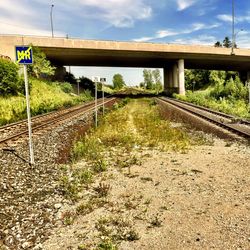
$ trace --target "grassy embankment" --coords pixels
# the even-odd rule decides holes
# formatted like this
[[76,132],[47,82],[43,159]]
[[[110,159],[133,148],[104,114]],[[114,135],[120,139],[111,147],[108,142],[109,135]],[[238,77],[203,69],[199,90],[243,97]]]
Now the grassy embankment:
[[214,94],[216,90],[214,87],[208,87],[207,89],[193,92],[189,91],[187,91],[186,96],[176,95],[174,96],[178,99],[189,102],[199,105],[203,106],[219,111],[229,114],[230,114],[243,118],[250,119],[250,106],[247,102],[246,99],[239,98],[235,98],[231,96],[215,98]]
[[[63,221],[67,225],[73,223],[77,215],[86,215],[101,207],[106,206],[109,202],[108,194],[110,190],[110,186],[101,182],[96,186],[99,179],[105,180],[106,173],[110,169],[116,169],[125,173],[129,178],[133,178],[131,171],[131,165],[141,165],[142,156],[147,150],[156,149],[166,151],[170,150],[185,151],[189,148],[191,141],[188,135],[178,128],[172,128],[169,122],[161,119],[158,109],[155,103],[146,99],[129,101],[129,99],[125,99],[121,104],[115,106],[115,109],[106,115],[101,121],[97,129],[90,130],[88,134],[75,144],[72,150],[72,166],[64,168],[65,172],[61,179],[60,185],[66,197],[74,201],[78,201],[76,210],[70,210],[66,212]],[[121,240],[130,241],[137,240],[140,236],[129,223],[124,228],[124,218],[119,218],[114,224],[113,220],[105,219],[105,226],[98,220],[96,228],[100,236],[105,240],[93,240],[92,245],[82,249],[92,249],[95,245],[96,249],[116,249]],[[103,229],[111,225],[119,228],[116,233]],[[83,193],[93,188],[96,195],[88,191],[89,196]],[[84,196],[84,200],[80,199]]]
[[[48,112],[59,109],[59,108],[72,106],[92,99],[92,98],[89,92],[85,92],[79,96],[76,96],[69,93],[65,93],[63,90],[63,84],[58,83],[54,82],[48,82],[36,79],[30,79],[31,86],[30,97],[31,112],[32,116]],[[26,118],[26,100],[24,95],[20,95],[18,96],[4,97],[0,96],[0,126]]]

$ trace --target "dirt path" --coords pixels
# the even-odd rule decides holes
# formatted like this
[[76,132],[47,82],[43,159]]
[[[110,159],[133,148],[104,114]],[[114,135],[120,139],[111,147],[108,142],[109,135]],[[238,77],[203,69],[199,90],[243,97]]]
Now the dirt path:
[[[185,153],[171,152],[163,152],[155,149],[151,150],[144,148],[135,149],[134,153],[142,161],[130,167],[130,172],[125,168],[111,168],[106,172],[100,175],[86,192],[81,202],[86,201],[88,205],[83,206],[81,212],[70,225],[57,227],[51,237],[44,245],[44,249],[95,249],[150,250],[185,249],[250,249],[250,169],[250,148],[244,145],[233,144],[214,138],[214,143],[210,145],[194,146]],[[93,200],[89,200],[89,195],[93,195],[99,183],[105,183],[107,190],[107,196]],[[134,123],[134,117],[136,106],[131,105],[128,117],[128,123],[132,133],[138,136],[137,129]],[[58,210],[58,219],[67,211],[76,211],[79,203],[75,205],[65,204]]]

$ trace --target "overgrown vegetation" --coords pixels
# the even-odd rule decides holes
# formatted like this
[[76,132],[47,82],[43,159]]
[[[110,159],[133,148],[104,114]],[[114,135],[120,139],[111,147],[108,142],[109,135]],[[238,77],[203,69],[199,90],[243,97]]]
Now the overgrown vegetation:
[[114,89],[118,90],[124,87],[125,85],[126,87],[125,81],[124,83],[123,76],[120,74],[115,74],[113,77],[113,83]]
[[[122,194],[121,198],[124,202],[119,206],[112,200],[111,193],[113,191],[112,182],[107,181],[112,171],[106,172],[109,168],[114,168],[128,178],[133,178],[136,176],[131,173],[131,166],[141,165],[141,160],[139,156],[143,150],[148,150],[152,147],[162,150],[179,150],[183,151],[189,148],[190,140],[186,134],[179,129],[171,127],[170,123],[161,119],[156,103],[148,99],[142,99],[132,100],[127,98],[118,104],[100,120],[97,128],[93,128],[81,139],[75,143],[72,149],[72,163],[61,178],[60,185],[61,190],[67,198],[73,201],[78,202],[75,210],[63,217],[63,224],[68,225],[74,222],[75,215],[90,216],[90,212],[95,214],[100,209],[105,209],[106,213],[94,223],[95,227],[95,235],[92,242],[87,242],[86,245],[79,245],[78,249],[105,249],[116,250],[122,241],[137,241],[140,237],[139,233],[135,227],[132,219],[112,211],[134,210],[139,206],[143,207],[142,213],[135,216],[146,221],[145,214],[152,200],[148,198],[143,201],[143,196],[139,193],[133,196],[127,193]],[[157,215],[148,221],[150,227],[160,227],[162,223],[161,218]],[[152,178],[146,176],[143,180],[153,182]]]
[[[74,96],[67,92],[71,89],[69,85],[65,83],[64,84],[56,82],[53,82],[35,79],[36,78],[32,78],[29,80],[32,86],[30,93],[31,112],[32,116],[56,110],[63,107],[69,107],[92,99],[90,92],[87,91],[79,96]],[[2,125],[20,120],[26,118],[26,101],[24,95],[19,94],[18,96],[12,96],[8,97],[2,96],[0,98],[0,125]]]
[[1,59],[0,57],[0,96],[2,96],[6,97],[14,95],[18,95],[18,93],[24,93],[25,89],[24,87],[24,83],[23,79],[19,77],[18,72],[18,66],[14,63],[6,59]]
[[[55,72],[55,67],[52,66],[50,62],[46,57],[45,53],[40,50],[39,48],[32,46],[34,63],[28,66],[29,80],[30,105],[31,109],[31,114],[32,116],[45,113],[56,110],[63,107],[69,107],[92,99],[90,91],[83,92],[79,97],[72,94],[73,90],[72,85],[66,82],[53,82],[48,80]],[[19,75],[19,66],[7,59],[0,59],[0,126],[26,118],[26,110],[25,89],[24,80]]]
[[[248,88],[240,80],[239,76],[235,72],[215,71],[209,71],[207,78],[207,86],[205,89],[203,81],[203,86],[199,85],[194,88],[202,88],[204,89],[195,92],[187,91],[186,96],[174,95],[179,99],[187,101],[214,109],[223,112],[245,118],[250,118],[250,106],[248,103],[248,94],[249,96]],[[196,77],[194,81],[200,78],[202,83],[202,78],[204,81],[204,76],[201,75],[201,72],[195,76],[192,71],[192,76]],[[191,77],[189,82],[188,80],[186,85],[191,84]]]
[[144,89],[152,90],[157,94],[162,91],[163,86],[162,85],[162,81],[160,71],[159,69],[153,69],[155,70],[148,69],[144,69],[143,72],[143,76],[144,80],[141,84],[140,82],[140,87]]
[[101,237],[106,237],[106,239],[110,239],[110,240],[115,242],[119,242],[123,240],[128,241],[134,241],[139,239],[139,234],[132,227],[131,222],[125,219],[120,216],[113,216],[115,217],[101,218],[99,219],[95,226],[96,228],[99,232]]
[[[88,186],[93,181],[94,175],[104,172],[111,166],[121,169],[127,168],[129,177],[131,173],[130,168],[133,165],[140,165],[141,163],[137,156],[133,152],[134,149],[146,147],[155,147],[161,150],[185,150],[190,146],[190,141],[187,135],[179,129],[171,128],[170,124],[166,121],[161,119],[156,105],[147,99],[141,100],[134,100],[130,102],[129,99],[125,99],[120,104],[115,106],[113,111],[106,115],[101,121],[97,129],[93,129],[80,140],[75,143],[72,149],[71,158],[73,163],[83,158],[87,165],[81,169],[75,169],[61,178],[61,187],[65,195],[72,200],[77,200],[80,192],[84,186]],[[101,182],[94,190],[98,197],[106,197],[111,187]],[[113,151],[114,147],[117,150]]]
[[33,64],[28,66],[28,73],[34,77],[38,78],[42,77],[43,78],[47,78],[54,75],[56,68],[57,67],[52,66],[50,62],[46,57],[45,53],[39,48],[34,46],[32,46],[33,58]]
[[[189,142],[187,135],[178,129],[171,128],[170,124],[166,121],[161,119],[156,105],[151,105],[149,100],[145,99],[143,100],[134,100],[128,103],[129,104],[108,114],[101,120],[98,129],[94,129],[80,141],[75,144],[72,151],[72,156],[73,162],[83,157],[87,160],[91,160],[95,164],[101,161],[103,165],[107,160],[104,153],[112,147],[119,147],[131,152],[134,147],[141,147],[146,146],[153,147],[157,147],[163,150],[173,149],[176,150],[182,150],[188,148]],[[128,102],[128,98],[124,102]]]

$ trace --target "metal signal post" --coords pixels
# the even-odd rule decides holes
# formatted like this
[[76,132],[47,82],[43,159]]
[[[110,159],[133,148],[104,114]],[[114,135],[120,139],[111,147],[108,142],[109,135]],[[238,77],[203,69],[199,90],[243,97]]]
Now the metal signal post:
[[98,88],[97,83],[98,83],[100,78],[98,77],[92,77],[92,81],[94,82],[95,86],[95,126],[97,129],[98,123],[98,115],[97,100],[97,86]]
[[95,126],[97,129],[98,123],[98,119],[97,121],[98,117],[98,113],[97,115],[98,110],[97,109],[97,82],[95,82]]
[[103,110],[103,116],[105,112],[104,110],[105,108],[104,101],[104,83],[106,82],[106,78],[100,78],[100,82],[102,83],[102,104],[103,102],[102,106]]
[[24,73],[25,87],[26,100],[27,112],[28,127],[29,141],[30,162],[30,164],[34,164],[34,155],[32,137],[31,117],[30,110],[30,101],[29,96],[28,79],[27,68],[27,64],[31,64],[33,63],[32,48],[31,46],[16,46],[16,60],[18,64],[23,64]]
[[34,153],[33,149],[32,134],[31,120],[30,107],[29,91],[28,84],[28,78],[27,69],[27,65],[23,65],[24,71],[25,89],[26,96],[27,112],[28,125],[29,141],[30,160],[30,164],[34,164]]

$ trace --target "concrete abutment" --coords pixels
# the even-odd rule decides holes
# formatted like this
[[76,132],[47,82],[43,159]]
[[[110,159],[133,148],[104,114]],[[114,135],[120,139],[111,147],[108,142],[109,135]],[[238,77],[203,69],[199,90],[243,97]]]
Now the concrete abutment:
[[185,82],[184,63],[184,59],[179,59],[179,60],[166,68],[164,68],[164,92],[168,95],[172,95],[173,93],[177,93],[183,95],[185,95]]

